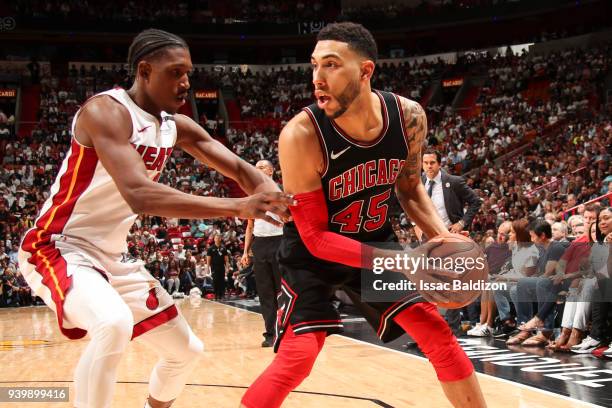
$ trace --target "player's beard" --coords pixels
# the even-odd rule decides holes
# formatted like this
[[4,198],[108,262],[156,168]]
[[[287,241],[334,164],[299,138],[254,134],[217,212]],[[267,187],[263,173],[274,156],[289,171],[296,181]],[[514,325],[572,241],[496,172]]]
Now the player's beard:
[[359,80],[355,80],[349,82],[345,87],[341,94],[336,97],[337,102],[341,106],[335,111],[330,114],[326,115],[332,119],[336,119],[346,112],[354,100],[359,96],[360,90],[360,84]]

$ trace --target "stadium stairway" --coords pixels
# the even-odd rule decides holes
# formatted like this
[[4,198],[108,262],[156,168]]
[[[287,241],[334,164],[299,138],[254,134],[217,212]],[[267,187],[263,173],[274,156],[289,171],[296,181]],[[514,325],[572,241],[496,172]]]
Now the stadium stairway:
[[[224,182],[228,189],[228,196],[231,197],[237,198],[241,197],[245,197],[247,194],[244,192],[236,181],[228,177],[225,177]],[[214,138],[227,147],[231,150],[232,149],[228,140],[225,136],[218,136]]]
[[529,104],[533,105],[539,101],[547,102],[550,98],[549,92],[550,88],[550,81],[546,79],[533,79],[528,85],[527,89],[524,93],[523,97],[527,100]]
[[38,122],[38,115],[41,99],[41,85],[27,85],[22,87],[21,92],[21,99],[19,108],[19,124],[18,135],[20,138],[31,134]]
[[433,80],[419,102],[423,108],[426,108],[432,99],[441,91],[441,80],[437,79],[438,80]]
[[476,102],[480,94],[484,78],[473,78],[468,77],[462,86],[453,102],[453,107],[464,119],[468,119],[477,115],[479,111]]

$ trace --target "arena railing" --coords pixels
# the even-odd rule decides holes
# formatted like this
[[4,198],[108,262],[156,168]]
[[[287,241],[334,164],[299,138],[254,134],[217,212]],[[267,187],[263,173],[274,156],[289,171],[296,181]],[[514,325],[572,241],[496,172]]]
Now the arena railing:
[[526,196],[530,197],[532,196],[539,191],[556,185],[560,183],[566,178],[580,172],[584,171],[586,169],[586,165],[581,167],[569,173],[567,173],[556,179],[539,186],[531,190],[526,193]]
[[584,203],[579,204],[563,212],[563,218],[565,219],[567,214],[568,215],[575,215],[579,207],[583,206],[597,202],[602,201],[606,199],[608,200],[608,205],[610,205],[610,201],[612,201],[612,191],[608,191],[607,193],[600,196],[594,199],[588,201]]
[[[514,148],[508,152],[501,155],[494,159],[494,165],[498,167],[502,166],[507,161],[521,154],[530,148],[536,143],[541,143],[541,142],[558,135],[558,132],[563,129],[567,120],[563,119],[550,126],[546,127],[540,135],[536,135],[535,139],[530,139],[525,137],[515,144],[513,144]],[[482,161],[474,163],[474,167],[464,174],[463,175],[464,177],[468,177],[478,172],[484,163],[484,159]]]

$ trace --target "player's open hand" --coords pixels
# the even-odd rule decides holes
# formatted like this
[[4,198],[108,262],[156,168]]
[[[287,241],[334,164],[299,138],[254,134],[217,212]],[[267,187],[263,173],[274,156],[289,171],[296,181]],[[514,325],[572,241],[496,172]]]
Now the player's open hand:
[[441,290],[447,282],[459,278],[460,274],[452,270],[436,269],[435,266],[428,263],[429,253],[435,248],[443,244],[441,241],[430,241],[416,248],[403,251],[387,250],[375,250],[374,257],[382,257],[390,260],[388,264],[385,264],[385,269],[404,274],[406,278],[416,285],[416,289],[423,297],[427,301],[433,303],[447,303],[451,301],[450,296],[445,290]]
[[442,241],[436,240],[431,240],[410,251],[409,255],[419,262],[415,262],[415,266],[411,271],[403,272],[408,278],[417,285],[417,289],[424,299],[432,303],[448,303],[452,301],[451,296],[452,294],[442,288],[451,281],[456,279],[460,279],[460,273],[451,270],[436,268],[429,260],[431,251],[438,246],[442,245]]
[[[244,198],[239,211],[239,217],[249,219],[257,218],[262,219],[274,225],[281,227],[283,222],[289,221],[290,216],[289,206],[293,206],[297,204],[292,195],[281,192],[263,192]],[[276,220],[267,213],[268,212],[277,215],[282,222]]]

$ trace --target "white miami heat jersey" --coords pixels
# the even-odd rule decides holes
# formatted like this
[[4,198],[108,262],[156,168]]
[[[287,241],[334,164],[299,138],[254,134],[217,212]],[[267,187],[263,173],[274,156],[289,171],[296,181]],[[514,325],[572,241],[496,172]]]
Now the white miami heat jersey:
[[[78,136],[74,132],[79,112],[75,115],[72,125],[72,136],[71,147],[61,166],[59,173],[51,189],[50,195],[42,208],[34,228],[28,232],[24,238],[22,246],[26,250],[30,247],[35,250],[52,241],[67,241],[77,246],[81,243],[90,250],[97,250],[113,257],[120,257],[127,249],[126,239],[129,231],[137,216],[121,195],[115,183],[96,155],[95,149],[81,145],[77,140]],[[164,166],[171,154],[177,138],[176,125],[173,116],[164,112],[161,113],[161,123],[152,115],[140,108],[130,97],[124,89],[113,89],[93,96],[108,95],[123,105],[129,112],[132,122],[130,142],[142,158],[150,178],[157,181]]]

